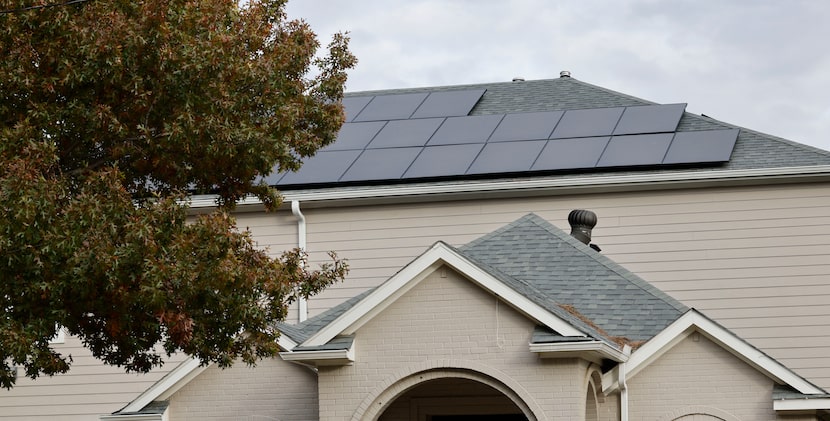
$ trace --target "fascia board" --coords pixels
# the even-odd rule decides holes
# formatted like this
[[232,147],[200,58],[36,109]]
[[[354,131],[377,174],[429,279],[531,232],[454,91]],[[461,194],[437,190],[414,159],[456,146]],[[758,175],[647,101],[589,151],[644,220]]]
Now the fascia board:
[[683,315],[633,353],[626,364],[627,379],[631,379],[639,372],[693,332],[699,332],[737,357],[777,381],[789,385],[804,394],[821,394],[825,392],[807,381],[783,365],[752,346],[728,330],[709,319],[697,311],[693,309]]
[[170,396],[207,368],[207,366],[201,366],[199,360],[194,358],[188,358],[149,388],[126,406],[119,412],[138,412],[151,402],[155,400],[163,400]]
[[166,421],[167,417],[163,414],[132,414],[126,415],[108,414],[99,416],[99,420],[104,421]]
[[571,352],[597,352],[605,358],[618,362],[624,362],[629,358],[624,352],[620,351],[601,341],[588,341],[584,342],[548,343],[530,343],[530,352],[542,354],[543,353]]
[[814,399],[793,399],[773,400],[773,407],[775,411],[807,411],[830,410],[830,398],[818,398]]
[[[201,365],[199,360],[194,358],[188,358],[177,366],[126,406],[120,412],[138,412],[151,402],[157,400],[165,400],[171,396],[210,366],[212,364]],[[278,340],[278,344],[283,350],[291,351],[298,344],[285,335],[281,335]]]
[[[472,194],[518,191],[532,191],[573,193],[577,191],[589,192],[594,190],[603,191],[609,189],[678,188],[728,184],[733,183],[738,184],[764,182],[793,182],[825,179],[830,178],[830,165],[792,167],[690,172],[674,172],[564,178],[560,177],[544,177],[513,180],[494,180],[458,182],[427,183],[350,188],[346,187],[326,188],[283,192],[284,201],[321,202],[327,201],[385,199],[407,197],[446,195],[468,196]],[[216,207],[216,195],[199,195],[191,197],[188,203],[193,210],[212,208]],[[255,198],[249,196],[238,203],[238,207],[255,206],[262,206],[262,202]]]
[[456,253],[443,243],[438,242],[357,304],[305,341],[301,346],[320,346],[325,344],[336,336],[343,334],[349,335],[354,333],[357,329],[441,266],[447,265],[490,292],[500,297],[514,308],[564,336],[587,336],[567,322],[534,303],[526,297],[518,293]]
[[301,351],[297,352],[281,352],[280,355],[283,360],[291,362],[312,363],[315,365],[326,365],[325,362],[330,361],[334,363],[338,362],[342,362],[343,364],[352,363],[355,361],[354,347],[349,349],[337,350]]

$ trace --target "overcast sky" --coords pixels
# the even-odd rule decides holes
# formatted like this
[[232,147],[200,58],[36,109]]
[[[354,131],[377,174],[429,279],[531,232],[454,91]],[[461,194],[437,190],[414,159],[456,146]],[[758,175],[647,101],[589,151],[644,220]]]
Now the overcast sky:
[[528,80],[558,77],[561,70],[568,70],[579,80],[660,103],[688,103],[688,111],[830,150],[830,0],[735,0],[291,0],[286,8],[290,18],[305,18],[325,45],[336,31],[350,31],[351,48],[360,62],[350,74],[347,91],[353,91],[509,81],[518,75]]

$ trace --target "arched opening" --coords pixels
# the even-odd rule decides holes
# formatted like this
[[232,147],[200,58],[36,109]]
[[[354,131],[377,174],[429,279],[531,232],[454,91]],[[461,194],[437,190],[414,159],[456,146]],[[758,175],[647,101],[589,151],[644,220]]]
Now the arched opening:
[[502,392],[486,384],[471,379],[450,377],[425,381],[416,385],[395,398],[377,419],[381,421],[467,421],[471,420],[484,421],[528,421],[521,408]]

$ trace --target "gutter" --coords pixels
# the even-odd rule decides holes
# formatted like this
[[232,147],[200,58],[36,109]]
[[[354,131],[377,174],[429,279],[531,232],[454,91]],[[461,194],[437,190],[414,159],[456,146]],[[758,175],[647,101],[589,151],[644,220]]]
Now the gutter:
[[[282,192],[285,201],[319,202],[340,201],[404,200],[427,196],[442,198],[447,200],[466,196],[493,197],[493,194],[514,195],[572,194],[579,192],[590,192],[648,190],[718,186],[725,185],[740,185],[785,183],[826,180],[830,178],[830,165],[712,171],[655,173],[597,176],[593,177],[544,177],[503,180],[457,181],[409,184],[326,188],[288,191]],[[190,208],[195,209],[216,208],[215,195],[200,195],[190,198]],[[262,202],[255,198],[249,197],[238,202],[239,207],[262,207]]]
[[558,355],[568,356],[572,353],[595,353],[601,358],[608,359],[617,362],[623,362],[627,361],[630,352],[620,351],[602,341],[582,341],[578,342],[540,343],[530,343],[530,352],[539,353],[541,358],[557,358]]
[[[291,200],[291,206],[292,214],[297,218],[298,226],[298,248],[304,251],[306,250],[307,241],[306,220],[300,209],[300,201],[296,200]],[[298,319],[300,323],[307,319],[308,311],[308,301],[303,297],[298,297]]]

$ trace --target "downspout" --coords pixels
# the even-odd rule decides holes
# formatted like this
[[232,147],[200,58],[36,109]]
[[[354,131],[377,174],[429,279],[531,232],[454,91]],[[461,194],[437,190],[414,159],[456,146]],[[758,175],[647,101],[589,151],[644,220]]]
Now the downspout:
[[[291,204],[292,213],[298,221],[298,248],[304,251],[306,250],[306,220],[300,209],[300,202],[294,199]],[[307,308],[308,304],[306,299],[301,296],[298,300],[298,319],[300,323],[306,320],[308,311]]]
[[[621,362],[618,366],[618,377],[617,381],[620,389],[620,421],[629,421],[629,409],[628,394],[626,380],[626,362]],[[631,347],[628,345],[624,345],[623,352],[628,356],[631,352]]]

